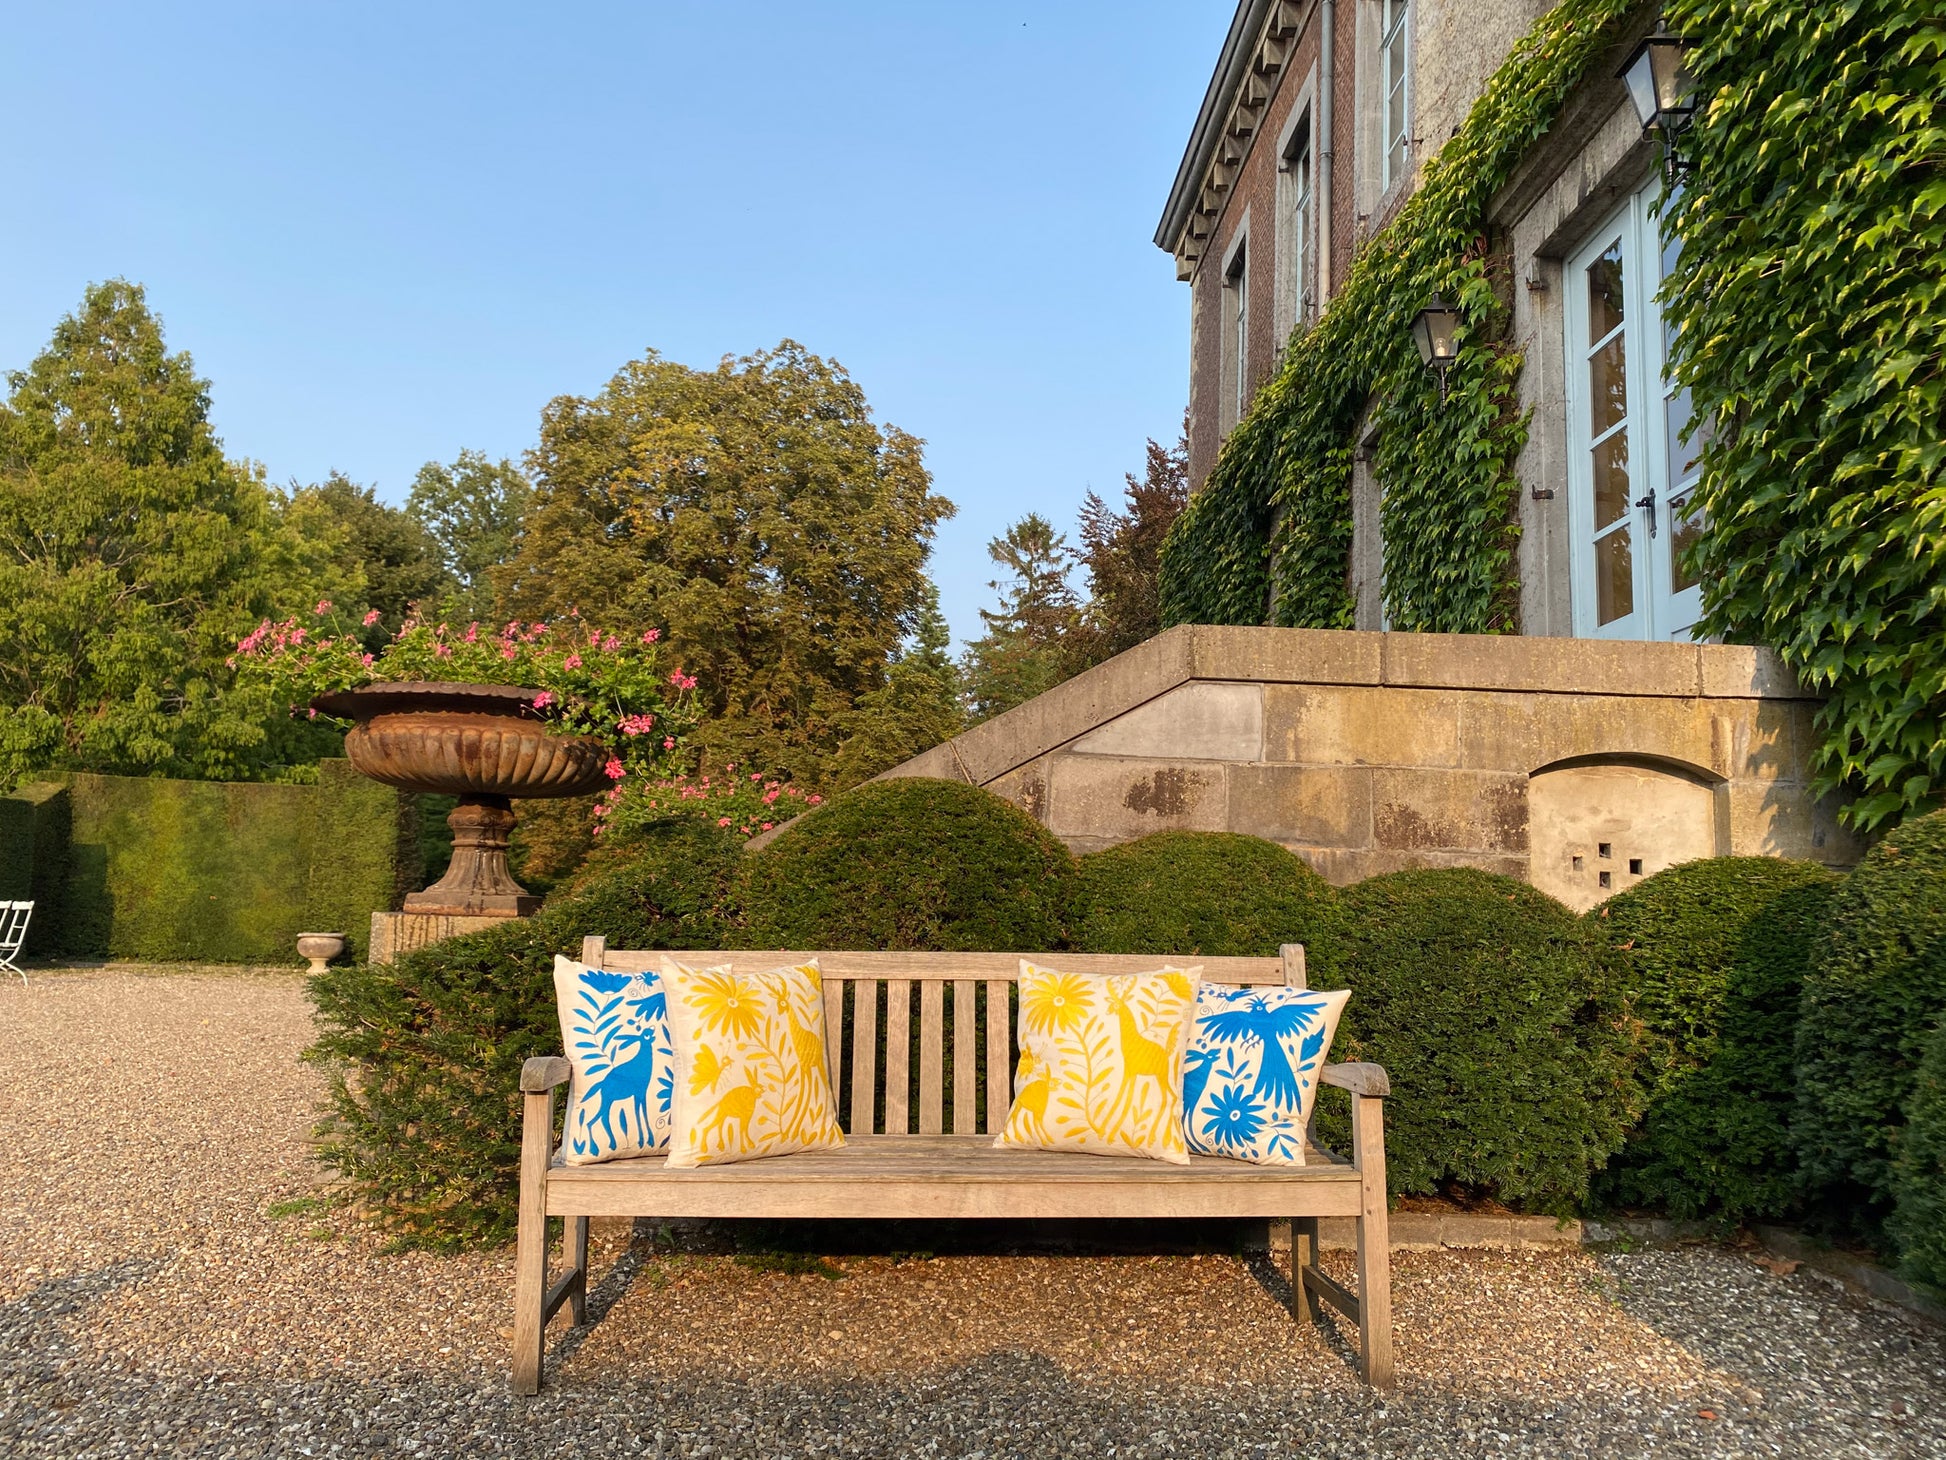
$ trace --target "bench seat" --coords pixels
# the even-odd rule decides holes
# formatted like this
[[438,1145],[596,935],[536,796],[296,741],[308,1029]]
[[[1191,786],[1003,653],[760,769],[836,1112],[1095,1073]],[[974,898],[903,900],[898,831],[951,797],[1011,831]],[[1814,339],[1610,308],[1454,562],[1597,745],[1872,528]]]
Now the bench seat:
[[552,1161],[546,1183],[546,1213],[551,1216],[604,1216],[800,1218],[853,1217],[867,1204],[873,1216],[891,1218],[1286,1218],[1294,1214],[1294,1190],[1301,1189],[1307,1215],[1357,1216],[1360,1174],[1351,1164],[1314,1147],[1304,1167],[1272,1167],[1199,1155],[1182,1167],[1144,1158],[995,1148],[991,1135],[877,1135],[850,1136],[843,1148],[671,1171],[661,1155],[578,1166]]

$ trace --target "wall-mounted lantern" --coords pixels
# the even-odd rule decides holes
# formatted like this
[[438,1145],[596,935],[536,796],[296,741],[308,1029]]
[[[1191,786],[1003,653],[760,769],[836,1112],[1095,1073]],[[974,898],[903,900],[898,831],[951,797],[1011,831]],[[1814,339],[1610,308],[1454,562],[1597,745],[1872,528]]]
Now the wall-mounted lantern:
[[1671,182],[1688,172],[1689,165],[1679,152],[1679,139],[1693,121],[1695,110],[1693,83],[1685,54],[1691,42],[1670,33],[1660,20],[1655,32],[1642,39],[1616,75],[1624,81],[1646,137],[1658,134],[1666,147],[1666,164]]
[[1431,302],[1416,315],[1412,324],[1412,332],[1423,363],[1438,376],[1441,404],[1447,399],[1447,373],[1458,356],[1456,332],[1460,322],[1459,312],[1448,306],[1436,291]]

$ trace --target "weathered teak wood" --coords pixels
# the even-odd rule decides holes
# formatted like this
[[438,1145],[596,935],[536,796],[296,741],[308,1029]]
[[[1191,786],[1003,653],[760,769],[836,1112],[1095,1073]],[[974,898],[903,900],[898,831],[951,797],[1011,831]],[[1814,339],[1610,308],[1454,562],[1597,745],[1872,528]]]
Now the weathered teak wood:
[[[764,969],[816,958],[823,972],[828,1072],[835,1095],[850,1091],[845,1148],[672,1172],[661,1156],[570,1167],[553,1152],[554,1090],[572,1073],[566,1059],[530,1059],[525,1069],[513,1387],[525,1395],[539,1389],[547,1319],[566,1302],[577,1324],[586,1321],[587,1219],[595,1216],[807,1218],[914,1217],[1221,1217],[1291,1220],[1293,1316],[1309,1318],[1317,1297],[1359,1328],[1361,1368],[1374,1386],[1390,1387],[1393,1372],[1382,1110],[1390,1086],[1383,1068],[1365,1063],[1324,1067],[1321,1082],[1352,1092],[1352,1159],[1312,1148],[1303,1167],[1266,1167],[1197,1156],[1185,1167],[1134,1158],[994,1148],[1009,1109],[1015,1047],[1011,998],[1021,955],[1009,953],[896,953],[789,950],[725,950],[680,953],[686,963]],[[1195,964],[1211,982],[1305,987],[1304,949],[1288,944],[1276,959],[1103,955],[1028,955],[1076,972],[1107,975]],[[1358,1245],[1356,1294],[1318,1268],[1318,1220],[1335,1216],[1354,1217]],[[659,968],[662,952],[607,949],[603,938],[589,937],[581,948],[584,962],[620,972]],[[545,1235],[549,1217],[567,1218],[567,1272],[550,1286]],[[911,1111],[913,983],[918,984],[917,1112]],[[951,984],[951,1134],[946,1133],[947,985]]]
[[977,1128],[978,1027],[977,1018],[977,984],[969,980],[956,980],[953,984],[954,1058],[953,1134],[973,1134]]
[[991,979],[986,982],[986,999],[987,1119],[985,1129],[987,1133],[997,1135],[1002,1131],[1011,1102],[1012,1049],[1013,1033],[1010,1003],[1011,980]]
[[929,979],[921,984],[920,1088],[919,1134],[934,1135],[943,1133],[943,1039],[945,982]]

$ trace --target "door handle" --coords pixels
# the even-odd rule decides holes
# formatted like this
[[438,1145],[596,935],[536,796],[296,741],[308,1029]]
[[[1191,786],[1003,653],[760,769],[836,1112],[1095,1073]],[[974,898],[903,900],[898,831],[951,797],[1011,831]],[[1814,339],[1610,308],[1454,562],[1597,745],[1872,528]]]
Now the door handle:
[[1649,533],[1652,539],[1657,535],[1656,501],[1656,493],[1651,487],[1643,498],[1637,499],[1634,505],[1646,510]]

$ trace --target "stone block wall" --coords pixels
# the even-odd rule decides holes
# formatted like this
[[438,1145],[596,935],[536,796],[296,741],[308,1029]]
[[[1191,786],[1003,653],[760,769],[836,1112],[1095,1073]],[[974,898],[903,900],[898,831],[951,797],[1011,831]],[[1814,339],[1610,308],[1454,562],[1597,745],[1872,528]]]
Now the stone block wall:
[[1586,907],[1674,862],[1727,853],[1775,855],[1849,866],[1860,850],[1806,783],[1816,704],[1766,651],[1737,647],[1553,639],[1185,626],[1171,631],[888,773],[971,779],[1019,804],[1080,852],[1167,829],[1230,830],[1286,844],[1338,885],[1406,867],[1469,865],[1524,878],[1575,907]]

